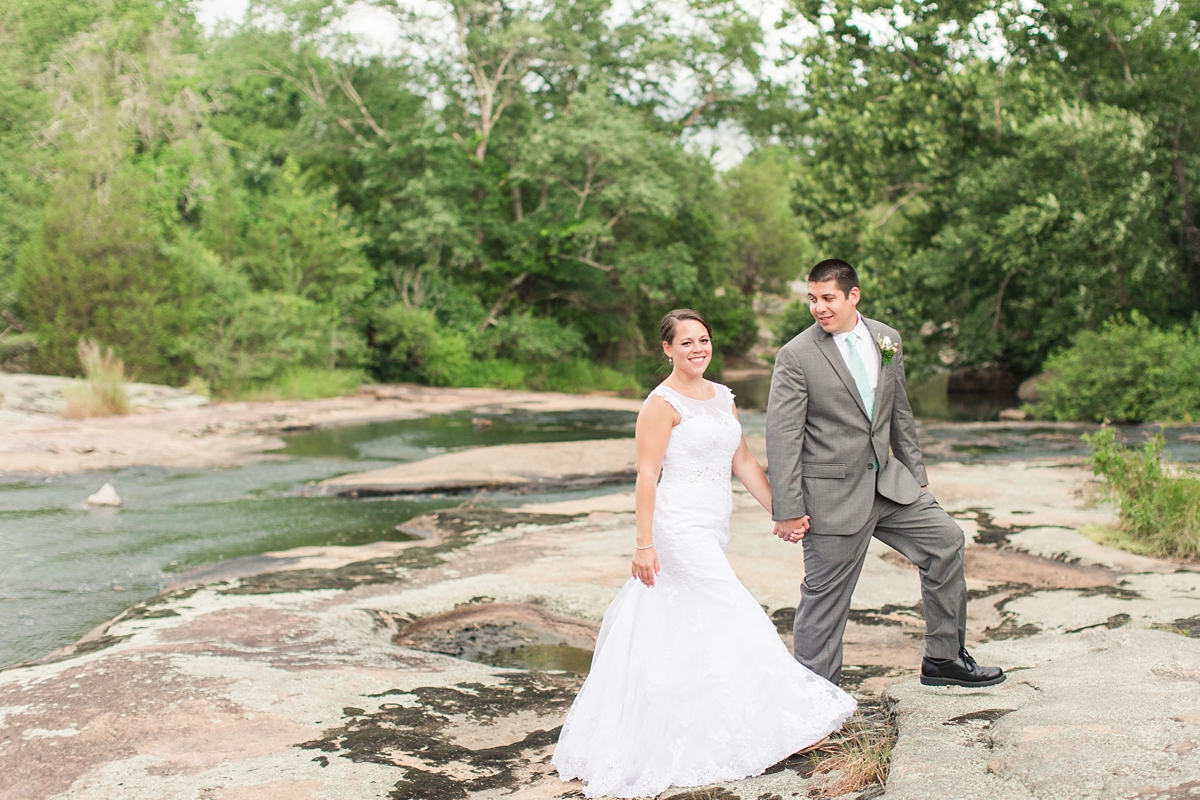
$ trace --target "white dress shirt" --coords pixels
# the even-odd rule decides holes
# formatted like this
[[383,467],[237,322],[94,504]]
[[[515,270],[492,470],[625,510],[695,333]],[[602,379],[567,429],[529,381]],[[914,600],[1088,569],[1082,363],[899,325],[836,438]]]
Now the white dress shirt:
[[850,336],[858,337],[855,343],[856,350],[866,370],[872,392],[876,390],[879,378],[880,358],[876,343],[860,315],[857,324],[852,331],[833,335],[835,342],[844,361],[849,369],[849,348],[847,341]]

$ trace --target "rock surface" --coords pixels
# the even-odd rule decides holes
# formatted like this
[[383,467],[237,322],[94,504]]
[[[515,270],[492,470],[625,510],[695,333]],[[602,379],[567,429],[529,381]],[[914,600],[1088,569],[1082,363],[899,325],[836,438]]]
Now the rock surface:
[[[627,438],[568,442],[516,444],[488,447],[485,454],[475,449],[436,456],[416,462],[328,479],[319,484],[318,493],[355,496],[384,495],[463,491],[477,489],[524,491],[578,488],[633,481],[636,476],[636,453],[634,439]],[[747,435],[747,445],[762,465],[767,466],[765,438]]]
[[896,703],[901,734],[894,752],[886,796],[890,800],[1073,800],[1077,798],[1184,798],[1200,795],[1200,643],[1186,637],[1152,630],[1123,628],[1115,630],[1099,629],[1071,636],[1041,635],[1025,639],[994,642],[976,648],[980,661],[1012,665],[1008,682],[983,690],[946,689],[932,690],[910,680],[887,688],[886,695]]
[[[575,670],[608,603],[626,579],[634,525],[632,493],[619,492],[505,511],[468,507],[413,520],[404,527],[424,540],[353,547],[304,548],[225,563],[143,604],[40,663],[0,672],[0,798],[187,798],[578,798],[579,786],[559,783],[548,762],[559,723],[582,679]],[[977,692],[925,689],[910,679],[922,653],[918,575],[900,555],[874,542],[866,559],[846,635],[847,681],[865,702],[885,691],[898,716],[899,732],[888,798],[1187,797],[1198,768],[1200,641],[1171,632],[1200,630],[1200,573],[1092,546],[1072,529],[1109,519],[1080,499],[1092,478],[1084,469],[1038,464],[938,465],[929,469],[934,491],[968,533],[967,574],[971,592],[969,644],[981,659],[1011,669],[1007,684]],[[729,556],[739,576],[784,632],[788,630],[803,571],[802,551],[770,537],[770,518],[742,491],[737,491]],[[758,800],[806,796],[816,783],[803,759],[794,759],[757,778],[699,791],[671,790],[672,800]]]
[[573,488],[632,481],[636,475],[636,456],[633,439],[609,439],[585,441],[502,445],[488,448],[486,454],[473,450],[451,453],[416,462],[329,479],[320,484],[321,493],[357,496],[463,491],[474,489],[501,489],[524,491],[540,488]]
[[[57,376],[0,373],[0,409],[12,412],[32,414],[61,414],[66,407],[63,391],[66,387],[81,383],[79,380]],[[131,382],[124,385],[134,409],[173,410],[202,407],[209,403],[209,398],[187,389],[176,388],[162,385]]]

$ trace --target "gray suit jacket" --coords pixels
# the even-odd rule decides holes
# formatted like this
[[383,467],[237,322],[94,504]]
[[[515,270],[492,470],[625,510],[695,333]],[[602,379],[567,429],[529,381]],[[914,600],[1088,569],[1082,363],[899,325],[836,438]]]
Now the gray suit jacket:
[[[869,420],[854,381],[831,335],[815,324],[787,343],[777,355],[768,403],[766,435],[774,520],[811,516],[811,534],[852,535],[867,523],[877,493],[904,506],[915,501],[928,481],[907,396],[902,348],[890,364],[881,365],[874,401],[874,423]],[[901,341],[896,330],[864,316],[864,321],[873,338],[888,336],[895,342]]]

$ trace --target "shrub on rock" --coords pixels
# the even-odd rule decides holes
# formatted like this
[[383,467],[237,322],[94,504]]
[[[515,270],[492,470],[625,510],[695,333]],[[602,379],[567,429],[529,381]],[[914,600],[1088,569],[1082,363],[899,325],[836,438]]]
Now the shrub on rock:
[[1037,417],[1044,419],[1102,422],[1108,420],[1127,422],[1160,421],[1190,421],[1200,417],[1200,324],[1161,330],[1135,311],[1128,321],[1113,320],[1098,331],[1084,330],[1075,336],[1071,347],[1052,356],[1045,364],[1046,375],[1039,383],[1039,400],[1030,408]]

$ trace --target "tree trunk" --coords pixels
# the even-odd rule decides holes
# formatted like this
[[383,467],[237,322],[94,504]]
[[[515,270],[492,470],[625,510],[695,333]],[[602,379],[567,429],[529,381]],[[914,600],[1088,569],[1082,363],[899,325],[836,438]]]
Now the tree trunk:
[[521,194],[519,186],[514,183],[511,187],[511,192],[513,212],[514,218],[517,223],[523,221],[523,211]]

